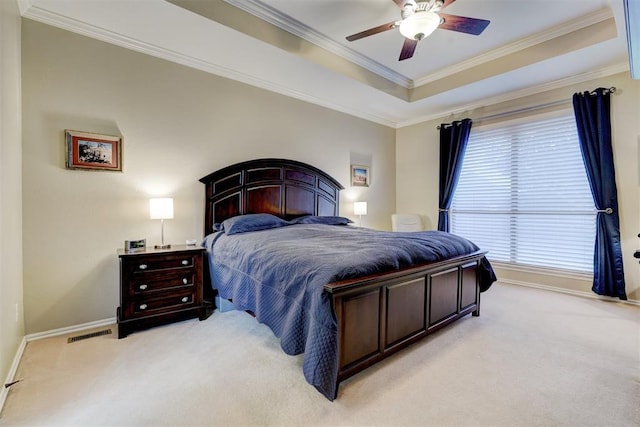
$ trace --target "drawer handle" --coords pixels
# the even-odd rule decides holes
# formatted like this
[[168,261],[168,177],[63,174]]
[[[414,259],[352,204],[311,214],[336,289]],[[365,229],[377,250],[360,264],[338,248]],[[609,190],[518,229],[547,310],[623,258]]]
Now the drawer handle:
[[183,278],[182,282],[186,285],[188,282],[187,278]]
[[139,267],[140,270],[144,270],[148,268],[148,265],[146,264],[140,264]]
[[189,297],[183,297],[182,299],[182,303],[183,302],[185,303],[189,301]]
[[144,310],[148,307],[147,304],[142,304],[138,307],[142,310]]
[[182,265],[189,265],[189,261],[187,260],[182,260]]
[[148,285],[146,284],[141,284],[139,287],[140,290],[146,290],[148,287]]

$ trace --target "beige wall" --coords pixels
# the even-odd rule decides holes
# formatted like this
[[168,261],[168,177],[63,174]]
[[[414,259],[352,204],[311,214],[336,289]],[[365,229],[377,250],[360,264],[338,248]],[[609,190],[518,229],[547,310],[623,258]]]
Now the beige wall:
[[[628,72],[499,104],[468,112],[465,116],[473,119],[563,100],[570,100],[573,93],[592,90],[598,87],[614,86],[618,89],[612,98],[612,133],[621,225],[621,233],[627,294],[630,299],[640,300],[640,267],[633,254],[636,249],[640,249],[640,240],[637,236],[640,230],[640,81],[629,79]],[[397,131],[396,160],[397,208],[398,212],[414,212],[422,214],[430,228],[437,228],[438,198],[438,167],[439,145],[437,124],[464,117],[460,116],[440,119],[403,128]],[[592,283],[590,279],[579,278],[572,275],[562,276],[500,268],[498,274],[500,278],[551,286],[562,287],[572,290],[590,292]],[[570,102],[562,108],[572,108]],[[478,122],[474,126],[483,124]]]
[[[175,243],[202,237],[203,189],[198,179],[216,169],[238,161],[261,157],[286,157],[306,162],[328,171],[348,188],[342,194],[341,214],[353,218],[351,200],[368,200],[370,213],[364,218],[364,225],[389,230],[391,212],[420,212],[428,228],[437,227],[438,141],[437,120],[395,130],[306,103],[30,21],[22,21],[23,86],[23,185],[24,305],[26,333],[33,333],[113,317],[118,303],[118,266],[115,252],[125,239],[147,238],[151,245],[159,240],[159,223],[148,219],[147,204],[150,196],[168,195],[174,197],[176,218],[165,223],[166,240]],[[472,118],[570,97],[573,92],[614,85],[620,90],[614,97],[614,137],[628,293],[632,299],[640,299],[640,274],[632,252],[640,246],[637,234],[640,229],[639,118],[640,84],[620,75],[469,112]],[[124,173],[115,173],[64,170],[64,128],[118,135],[124,138]],[[591,282],[500,270],[501,277],[589,291]],[[349,164],[366,162],[371,168],[371,188],[357,189],[348,186]],[[20,302],[22,288],[8,288]],[[19,164],[14,153],[9,163],[15,169]],[[0,291],[8,292],[4,282]]]
[[[0,1],[0,189],[0,378],[5,379],[9,373],[17,350],[24,335],[24,321],[22,313],[23,288],[22,281],[22,233],[21,168],[21,135],[20,114],[21,110],[20,89],[20,29],[21,21],[16,1]],[[19,310],[16,314],[16,304]]]
[[[114,317],[118,303],[118,264],[116,252],[125,239],[146,238],[151,245],[160,240],[160,223],[147,218],[149,196],[174,196],[175,219],[165,221],[165,241],[182,244],[187,238],[202,238],[204,186],[197,180],[218,168],[240,161],[262,157],[284,157],[306,162],[325,170],[345,185],[341,201],[341,214],[354,218],[350,201],[356,198],[370,202],[365,225],[388,229],[395,204],[395,130],[323,108],[118,47],[28,20],[22,22],[23,75],[24,289],[26,333],[32,333]],[[65,170],[63,130],[70,129],[124,136],[124,173]],[[370,159],[372,185],[364,190],[348,188],[350,159]]]

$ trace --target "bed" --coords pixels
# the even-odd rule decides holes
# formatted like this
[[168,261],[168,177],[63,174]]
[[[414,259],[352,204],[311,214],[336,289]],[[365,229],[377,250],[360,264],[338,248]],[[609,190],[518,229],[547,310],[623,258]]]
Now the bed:
[[472,243],[452,234],[435,231],[412,233],[381,232],[353,226],[348,219],[339,215],[340,183],[324,172],[308,164],[286,159],[258,159],[231,165],[200,179],[205,185],[205,238],[203,242],[208,254],[208,274],[211,290],[240,310],[249,311],[259,322],[267,324],[280,340],[281,348],[288,354],[303,354],[303,372],[306,380],[331,401],[335,399],[341,382],[413,343],[467,315],[480,316],[480,294],[491,286],[495,275],[483,252]]

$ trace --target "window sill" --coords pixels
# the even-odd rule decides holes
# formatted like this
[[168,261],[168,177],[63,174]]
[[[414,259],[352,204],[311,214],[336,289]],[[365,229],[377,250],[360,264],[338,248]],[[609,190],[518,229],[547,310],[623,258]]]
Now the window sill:
[[541,266],[539,267],[510,263],[489,260],[494,268],[530,274],[536,274],[556,277],[569,279],[591,281],[593,280],[593,274],[589,273]]

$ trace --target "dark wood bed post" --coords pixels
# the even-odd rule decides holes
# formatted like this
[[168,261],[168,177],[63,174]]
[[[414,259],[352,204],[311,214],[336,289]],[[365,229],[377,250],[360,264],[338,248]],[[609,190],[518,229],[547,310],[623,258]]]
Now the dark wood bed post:
[[480,315],[480,300],[481,302],[480,293],[480,288],[479,277],[477,277],[477,281],[478,281],[476,288],[476,309],[470,314],[475,317],[479,317]]

